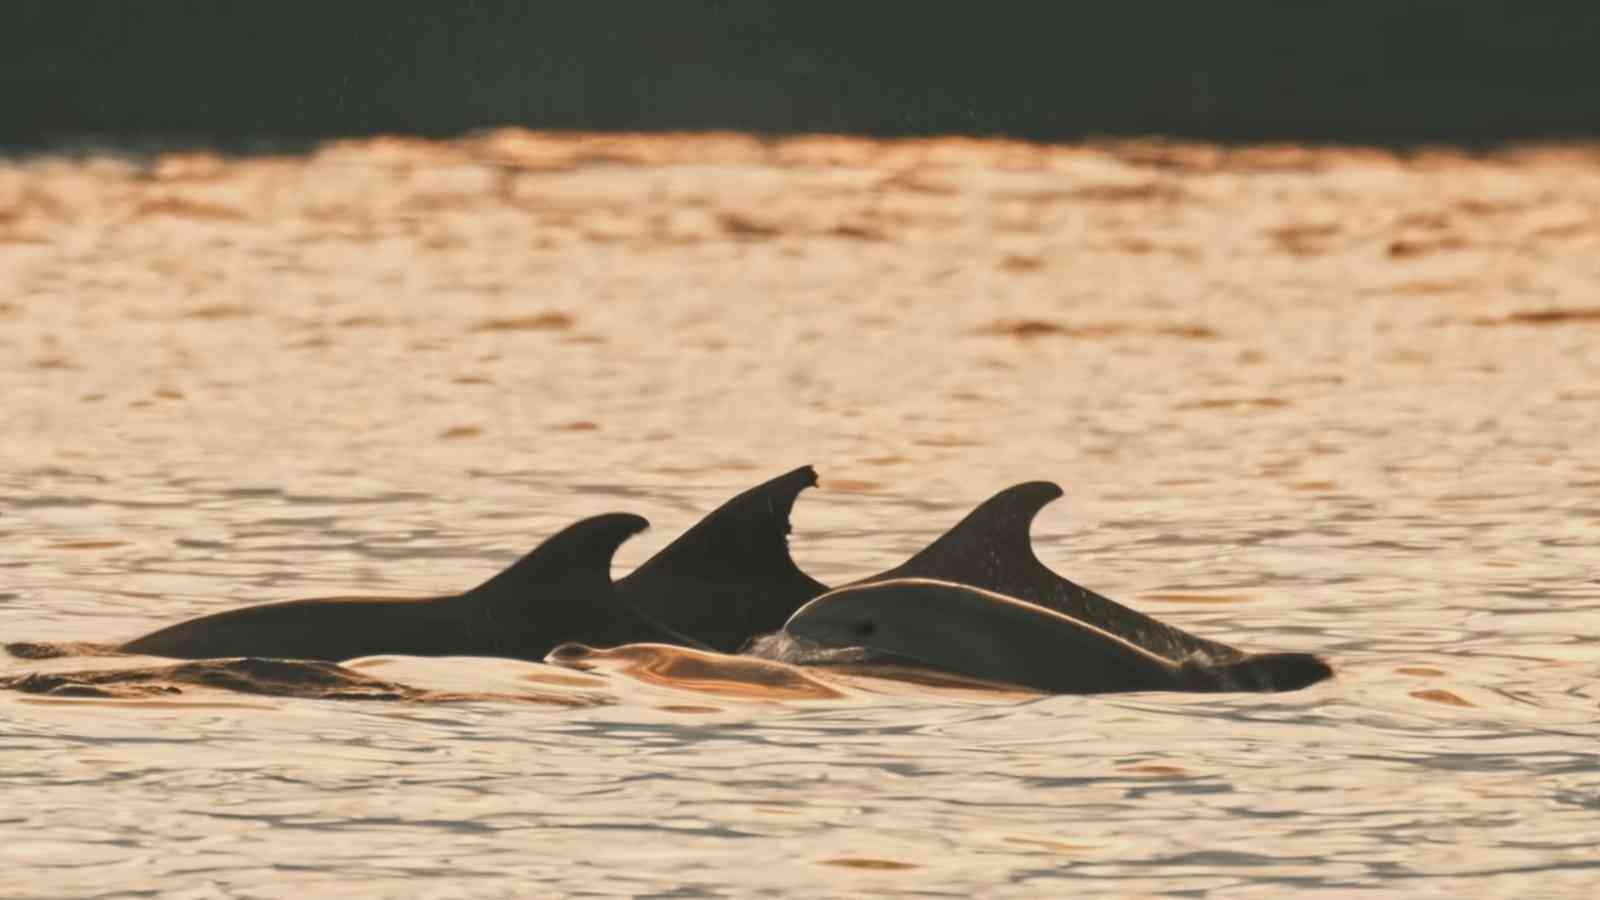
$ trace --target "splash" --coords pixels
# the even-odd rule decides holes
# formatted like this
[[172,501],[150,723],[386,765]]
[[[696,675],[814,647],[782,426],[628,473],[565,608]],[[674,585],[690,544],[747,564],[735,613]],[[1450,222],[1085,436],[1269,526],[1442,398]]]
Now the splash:
[[784,631],[754,637],[745,651],[749,656],[795,666],[812,665],[817,666],[870,663],[882,658],[882,654],[865,647],[857,646],[831,647],[796,637]]

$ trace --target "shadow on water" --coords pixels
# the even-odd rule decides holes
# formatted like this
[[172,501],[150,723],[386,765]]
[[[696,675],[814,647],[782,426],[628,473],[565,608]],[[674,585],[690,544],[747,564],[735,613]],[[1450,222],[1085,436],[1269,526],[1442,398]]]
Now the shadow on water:
[[131,668],[28,673],[0,676],[0,688],[41,695],[106,699],[142,699],[183,694],[187,688],[203,688],[287,698],[326,700],[363,700],[426,703],[489,701],[535,703],[571,707],[591,706],[604,701],[581,694],[535,693],[472,693],[432,691],[377,678],[328,662],[253,658],[239,658]]
[[[726,655],[666,645],[632,644],[604,650],[568,643],[553,650],[544,665],[460,658],[449,664],[465,679],[480,669],[486,681],[494,681],[493,666],[518,665],[517,679],[551,688],[540,692],[436,690],[375,677],[361,670],[384,666],[402,657],[378,657],[346,663],[260,658],[212,659],[165,665],[115,666],[110,660],[144,658],[120,653],[114,646],[101,644],[18,642],[4,648],[17,658],[33,661],[96,658],[107,661],[106,667],[0,674],[0,689],[64,698],[135,699],[177,695],[200,689],[298,699],[392,701],[416,703],[493,702],[534,703],[581,708],[615,702],[615,697],[593,690],[613,685],[612,694],[627,691],[615,679],[685,693],[756,702],[837,701],[859,694],[929,693],[1012,701],[1040,696],[1012,686],[907,665],[849,664],[803,667],[753,657]],[[563,670],[590,674],[563,674]]]

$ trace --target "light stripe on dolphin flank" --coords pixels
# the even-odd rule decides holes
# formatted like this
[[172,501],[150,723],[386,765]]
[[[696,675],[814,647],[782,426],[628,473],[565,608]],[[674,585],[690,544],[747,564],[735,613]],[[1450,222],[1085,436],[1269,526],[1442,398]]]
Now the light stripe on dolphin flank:
[[860,647],[941,670],[1056,693],[1101,693],[1137,691],[1293,690],[1332,675],[1325,663],[1307,654],[1265,654],[1215,661],[1201,654],[1177,663],[1085,621],[1023,601],[971,586],[930,579],[901,578],[843,588],[810,601],[792,616],[783,630],[792,637],[826,647]]

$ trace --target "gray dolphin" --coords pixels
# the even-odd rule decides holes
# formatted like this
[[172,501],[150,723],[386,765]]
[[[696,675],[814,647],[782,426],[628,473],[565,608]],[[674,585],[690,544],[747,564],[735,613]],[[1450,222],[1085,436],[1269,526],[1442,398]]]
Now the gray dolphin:
[[869,661],[911,662],[935,669],[1052,693],[1082,694],[1139,691],[1295,691],[1332,676],[1332,668],[1313,655],[1296,653],[1239,654],[1218,660],[1201,653],[1176,661],[1089,622],[1015,598],[963,584],[924,578],[898,578],[837,589],[805,604],[785,623],[784,634],[820,648],[865,649]]
[[927,547],[895,568],[855,582],[851,586],[905,578],[924,578],[964,584],[1037,605],[1083,621],[1176,663],[1200,653],[1216,661],[1243,658],[1244,652],[1220,642],[1196,636],[1123,605],[1057,574],[1035,556],[1030,538],[1031,524],[1040,511],[1065,493],[1059,485],[1045,480],[1016,484],[990,497]]
[[[755,637],[776,631],[801,606],[833,589],[799,570],[789,551],[790,515],[799,494],[819,480],[813,467],[803,466],[746,491],[726,502],[616,585],[617,597],[682,643],[734,653]],[[920,552],[892,569],[852,582],[847,587],[903,578],[927,578],[965,584],[1013,597],[1087,622],[1175,662],[1199,653],[1218,661],[1245,655],[1233,647],[1194,635],[1129,608],[1057,574],[1038,559],[1031,546],[1030,525],[1041,509],[1064,494],[1062,488],[1052,482],[1034,481],[1008,487],[984,501]]]

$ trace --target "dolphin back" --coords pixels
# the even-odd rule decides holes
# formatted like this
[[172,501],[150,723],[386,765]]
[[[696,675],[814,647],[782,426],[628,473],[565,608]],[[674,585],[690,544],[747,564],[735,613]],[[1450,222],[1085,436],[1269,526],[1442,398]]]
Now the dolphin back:
[[1093,625],[1023,601],[968,585],[928,579],[906,578],[846,587],[817,598],[797,612],[784,627],[791,636],[830,647],[857,647],[882,654],[886,662],[915,662],[933,669],[1053,693],[1077,694],[1182,689],[1185,675],[1178,665]]
[[755,635],[776,631],[801,604],[827,591],[828,587],[803,573],[794,562],[789,552],[790,514],[800,491],[817,484],[816,472],[805,465],[733,497],[615,585],[620,602],[678,634],[716,650],[734,653]]
[[423,599],[377,598],[325,598],[259,605],[217,613],[169,626],[122,644],[122,652],[190,659],[252,656],[335,661],[374,654],[503,656],[537,661],[562,641],[577,640],[600,644],[659,639],[660,631],[615,600],[609,572],[612,557],[619,544],[649,524],[640,516],[616,513],[581,520],[556,534],[503,571],[462,595]]
[[1040,606],[1083,621],[1176,663],[1198,654],[1214,660],[1238,659],[1245,654],[1230,646],[1196,636],[1136,611],[1062,577],[1041,562],[1032,549],[1030,533],[1033,520],[1046,505],[1063,495],[1062,488],[1051,482],[1037,481],[1013,485],[985,501],[930,545],[899,566],[856,584],[903,578],[925,578],[965,584]]
[[1088,622],[1030,603],[968,585],[928,579],[905,578],[845,587],[821,596],[802,607],[784,626],[788,636],[829,648],[861,648],[885,662],[912,662],[937,670],[1054,693],[1084,694],[1136,691],[1293,691],[1332,676],[1332,669],[1318,657],[1300,653],[1265,653],[1218,661],[1198,653],[1178,663]]
[[638,641],[659,641],[671,639],[658,625],[619,598],[610,573],[613,556],[623,542],[649,525],[641,515],[613,513],[583,519],[557,533],[512,565],[460,597],[466,615],[485,625],[492,655],[541,660],[559,643],[574,641],[602,647]]

